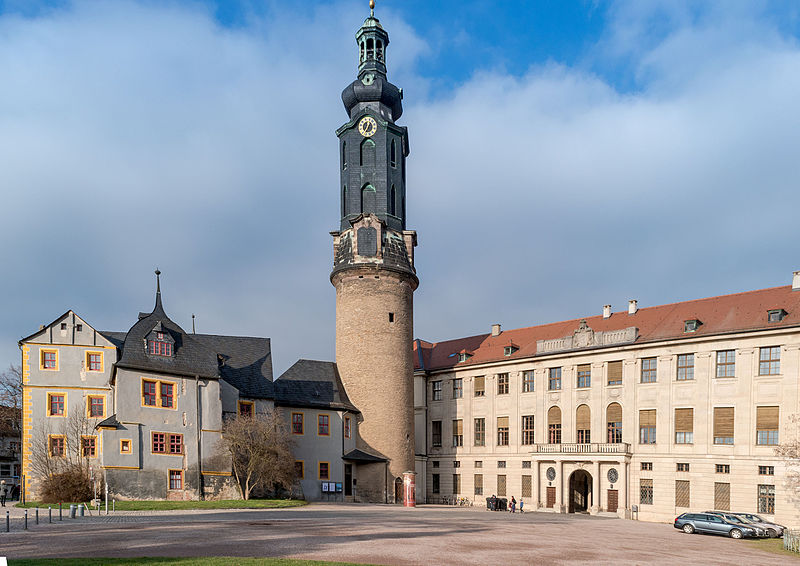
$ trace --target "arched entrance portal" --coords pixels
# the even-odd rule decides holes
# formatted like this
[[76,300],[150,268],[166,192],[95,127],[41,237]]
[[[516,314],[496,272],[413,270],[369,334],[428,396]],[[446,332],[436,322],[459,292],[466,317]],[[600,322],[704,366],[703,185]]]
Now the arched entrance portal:
[[583,513],[587,512],[592,504],[592,478],[590,474],[584,470],[577,470],[570,475],[569,484],[569,502],[568,513]]
[[399,477],[395,479],[394,486],[394,490],[395,494],[394,503],[398,504],[402,504],[404,499],[403,494],[403,479]]

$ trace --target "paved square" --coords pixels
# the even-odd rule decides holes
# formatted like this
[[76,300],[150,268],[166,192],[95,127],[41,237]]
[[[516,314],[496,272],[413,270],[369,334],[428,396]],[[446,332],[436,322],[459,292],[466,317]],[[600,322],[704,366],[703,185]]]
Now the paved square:
[[206,556],[277,557],[405,565],[572,564],[576,563],[611,564],[733,564],[786,565],[788,558],[753,550],[746,542],[715,536],[687,535],[666,524],[625,521],[613,518],[543,513],[510,514],[471,508],[424,506],[413,510],[389,506],[319,504],[297,509],[175,512],[132,512],[43,524],[24,532],[0,533],[0,549],[10,558],[39,557],[79,557]]

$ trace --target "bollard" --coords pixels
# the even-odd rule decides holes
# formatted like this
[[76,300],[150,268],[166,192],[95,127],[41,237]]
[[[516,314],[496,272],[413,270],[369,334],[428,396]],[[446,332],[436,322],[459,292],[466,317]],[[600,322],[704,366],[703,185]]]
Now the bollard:
[[81,503],[81,505],[78,505],[78,516],[80,517],[84,517],[84,507]]
[[35,524],[38,525],[39,523],[39,509],[40,508],[36,507],[35,512]]
[[116,511],[115,510],[115,500],[112,500],[112,512]]
[[10,532],[10,518],[9,511],[6,511],[6,532]]
[[52,507],[50,506],[48,506],[48,509],[49,523],[52,523]]
[[70,504],[69,511],[69,518],[71,519],[75,519],[76,517],[76,505],[74,504]]
[[59,502],[59,521],[62,521],[63,519],[62,508],[62,504],[63,503]]
[[24,516],[24,529],[27,530],[28,528],[28,511],[29,510],[25,509]]

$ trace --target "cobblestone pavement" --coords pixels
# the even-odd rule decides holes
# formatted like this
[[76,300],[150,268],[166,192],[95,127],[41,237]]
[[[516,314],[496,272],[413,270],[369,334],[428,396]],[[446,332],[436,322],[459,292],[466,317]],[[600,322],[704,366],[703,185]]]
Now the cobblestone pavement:
[[450,507],[422,506],[416,509],[371,505],[312,505],[302,508],[275,510],[216,510],[156,512],[126,512],[81,518],[30,525],[29,531],[0,532],[0,555],[12,558],[38,557],[247,556],[267,556],[399,565],[455,564],[571,564],[589,562],[595,564],[732,564],[787,565],[787,557],[766,554],[752,548],[745,542],[715,536],[687,535],[666,524],[626,521],[612,518],[544,513],[509,514]]

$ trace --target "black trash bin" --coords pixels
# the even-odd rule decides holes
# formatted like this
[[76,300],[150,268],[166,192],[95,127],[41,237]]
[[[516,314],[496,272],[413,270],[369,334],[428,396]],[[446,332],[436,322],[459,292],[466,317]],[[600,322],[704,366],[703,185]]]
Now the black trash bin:
[[497,501],[496,509],[495,510],[501,511],[505,511],[507,510],[507,506],[508,500],[505,498],[498,498]]

